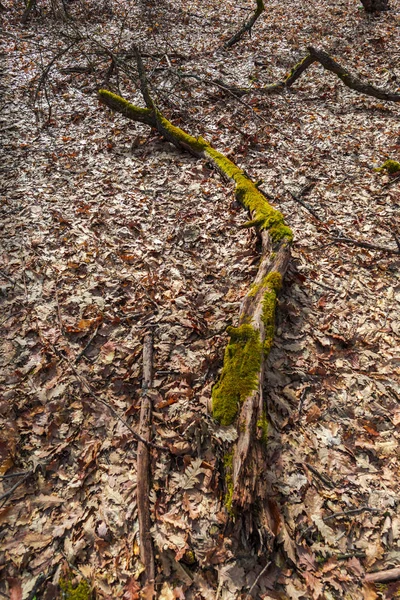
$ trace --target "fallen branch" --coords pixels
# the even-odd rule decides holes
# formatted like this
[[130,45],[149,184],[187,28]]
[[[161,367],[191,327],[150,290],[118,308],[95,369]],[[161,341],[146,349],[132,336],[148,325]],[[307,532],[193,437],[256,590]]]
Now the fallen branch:
[[[238,439],[235,446],[226,458],[227,486],[226,503],[230,511],[241,517],[246,536],[254,530],[254,520],[261,521],[264,534],[263,544],[269,547],[272,538],[271,523],[266,496],[264,472],[265,468],[265,445],[267,421],[262,392],[265,359],[271,348],[274,335],[275,313],[278,293],[290,259],[290,249],[293,235],[289,227],[285,224],[283,215],[269,204],[264,196],[244,172],[224,155],[216,150],[203,137],[195,138],[174,125],[163,116],[150,97],[143,67],[140,56],[137,61],[143,95],[147,105],[146,109],[132,105],[124,99],[106,90],[99,90],[99,96],[102,102],[133,120],[155,127],[166,140],[200,158],[205,159],[234,184],[236,199],[250,212],[251,218],[246,227],[255,226],[261,234],[262,246],[260,266],[255,280],[244,300],[240,311],[238,327],[228,327],[230,341],[226,349],[222,373],[219,381],[214,387],[212,396],[213,416],[223,425],[237,423]],[[258,512],[251,510],[256,502],[260,503]]]
[[[147,444],[139,441],[137,452],[137,497],[139,528],[140,550],[140,557],[145,569],[144,573],[145,579],[144,585],[146,589],[145,597],[148,599],[155,597],[154,583],[155,576],[154,553],[150,529],[151,528],[150,509],[150,456]],[[143,349],[143,370],[142,391],[139,433],[141,437],[148,441],[150,440],[150,436],[152,416],[152,403],[147,391],[153,386],[153,342],[152,333],[145,334]]]
[[308,49],[309,53],[298,63],[294,66],[286,77],[280,81],[259,88],[249,87],[239,87],[233,86],[219,79],[212,80],[214,84],[219,85],[222,89],[226,89],[238,96],[242,96],[250,93],[262,95],[268,95],[272,93],[277,93],[290,88],[297,80],[314,62],[318,62],[327,70],[337,75],[347,87],[357,92],[383,100],[395,102],[400,102],[400,93],[389,91],[364,82],[356,76],[352,74],[338,63],[326,52],[310,46]]
[[400,102],[400,93],[394,93],[361,81],[358,77],[352,74],[338,63],[328,54],[322,50],[319,50],[309,45],[308,50],[310,55],[314,60],[319,62],[326,69],[336,74],[343,82],[349,88],[364,94],[383,100],[395,102]]
[[253,26],[256,21],[264,11],[265,9],[264,5],[263,0],[256,0],[256,9],[247,22],[246,21],[239,31],[235,34],[226,42],[224,44],[225,48],[231,47],[239,41],[247,31],[251,34],[251,30]]
[[374,573],[370,573],[365,575],[365,581],[368,583],[384,583],[400,579],[400,567],[395,568],[383,571],[379,571]]

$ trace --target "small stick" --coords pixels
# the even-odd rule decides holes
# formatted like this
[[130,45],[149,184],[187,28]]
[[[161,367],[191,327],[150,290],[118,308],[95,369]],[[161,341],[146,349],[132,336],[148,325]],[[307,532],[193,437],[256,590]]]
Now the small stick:
[[[137,499],[139,528],[140,550],[140,557],[145,569],[145,587],[147,591],[146,598],[154,598],[155,594],[154,588],[155,570],[153,545],[150,531],[151,527],[150,508],[150,459],[149,450],[147,443],[139,442],[137,452]],[[141,436],[148,442],[150,437],[152,414],[152,402],[147,392],[153,386],[153,338],[152,333],[147,333],[144,338],[143,351],[143,368],[142,395],[139,431]]]
[[332,239],[340,243],[344,243],[364,248],[369,249],[377,250],[392,254],[400,254],[400,250],[397,250],[382,246],[352,239],[352,238],[334,236],[332,235]]
[[88,342],[82,350],[78,355],[75,360],[75,364],[77,364],[83,356],[93,341],[97,334],[99,329],[99,326],[97,326],[97,327],[90,338]]
[[323,518],[323,521],[326,522],[333,519],[340,518],[346,516],[350,516],[362,513],[362,512],[366,512],[377,513],[382,512],[378,509],[366,506],[346,511],[334,513]]
[[8,497],[12,495],[14,491],[28,479],[33,473],[32,469],[26,473],[24,477],[18,481],[7,491],[0,495],[0,501],[7,499]]
[[398,176],[396,177],[382,186],[382,189],[384,189],[394,184],[400,180],[400,176]]
[[261,571],[256,578],[254,582],[249,590],[248,594],[250,597],[253,590],[262,576],[271,564],[271,562],[270,560]]
[[0,271],[0,277],[2,277],[7,280],[15,286],[18,287],[25,292],[25,288],[15,281],[10,277],[2,271]]
[[21,472],[14,473],[8,474],[0,475],[0,479],[7,479],[16,477],[23,476],[31,472],[29,471],[23,471]]
[[366,574],[365,579],[366,583],[384,583],[400,579],[400,567],[395,568],[383,571],[380,571],[373,573]]
[[287,193],[289,193],[292,198],[302,206],[316,219],[320,222],[322,222],[322,220],[319,216],[314,210],[313,208],[312,208],[297,195],[288,189],[286,189]]

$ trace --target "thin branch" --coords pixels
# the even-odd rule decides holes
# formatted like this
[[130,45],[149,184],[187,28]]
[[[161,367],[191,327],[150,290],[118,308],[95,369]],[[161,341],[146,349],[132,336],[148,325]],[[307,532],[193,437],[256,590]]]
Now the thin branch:
[[326,69],[336,74],[343,82],[349,88],[364,94],[383,100],[395,102],[400,102],[400,93],[394,93],[361,81],[358,77],[352,74],[333,59],[329,54],[322,50],[309,46],[308,50],[312,58],[317,61]]
[[366,583],[384,583],[400,579],[400,567],[399,567],[388,570],[380,571],[373,573],[366,574],[365,579]]
[[227,48],[231,47],[239,41],[247,31],[251,35],[251,30],[253,26],[256,21],[264,11],[265,9],[264,5],[263,0],[256,0],[256,9],[247,22],[245,22],[239,31],[231,37],[228,41],[223,44]]
[[18,481],[8,490],[1,495],[0,496],[0,501],[7,499],[8,497],[12,495],[15,490],[19,487],[33,474],[33,470],[31,470],[26,473],[22,479]]
[[[151,534],[150,501],[150,460],[149,449],[145,443],[139,442],[137,452],[137,470],[138,478],[137,497],[139,528],[140,548],[140,557],[145,569],[145,587],[147,591],[146,598],[154,598],[154,583],[155,575],[154,552]],[[142,395],[139,430],[144,439],[149,440],[150,436],[152,417],[152,401],[147,392],[153,385],[153,338],[152,333],[147,333],[144,338],[143,349],[143,366]]]
[[356,246],[368,249],[377,250],[385,252],[390,254],[394,254],[398,255],[400,254],[400,250],[378,245],[360,241],[350,238],[338,236],[331,235],[332,239],[337,242]]
[[285,191],[297,202],[307,210],[314,218],[320,222],[323,222],[321,218],[319,216],[314,210],[314,209],[301,199],[299,195],[294,194],[291,190],[287,189]]
[[34,96],[34,102],[36,102],[39,93],[48,75],[50,70],[56,61],[69,51],[76,43],[75,39],[74,41],[65,48],[64,48],[58,53],[54,56],[44,69],[38,83]]

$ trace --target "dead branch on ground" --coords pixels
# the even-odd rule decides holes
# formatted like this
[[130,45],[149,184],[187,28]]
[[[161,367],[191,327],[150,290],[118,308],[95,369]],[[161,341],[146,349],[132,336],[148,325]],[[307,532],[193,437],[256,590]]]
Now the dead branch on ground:
[[395,568],[383,571],[379,571],[374,573],[370,573],[365,575],[365,581],[368,583],[386,583],[391,581],[400,580],[400,567]]
[[[148,445],[140,441],[138,444],[137,455],[137,497],[139,528],[140,548],[140,557],[145,569],[144,573],[145,579],[144,586],[146,589],[146,599],[154,598],[155,594],[154,587],[155,574],[154,553],[150,529],[151,528],[150,507],[150,455]],[[152,409],[152,402],[147,392],[153,386],[153,342],[152,333],[145,334],[143,349],[143,372],[141,406],[140,416],[139,435],[149,443],[151,435]]]
[[224,44],[225,47],[231,47],[239,41],[243,36],[247,32],[251,33],[252,28],[256,21],[265,10],[263,0],[256,0],[256,8],[254,12],[248,20],[243,25],[239,31],[235,34],[226,42]]
[[[298,63],[291,69],[288,75],[282,80],[259,88],[249,87],[239,87],[233,86],[219,79],[211,81],[222,89],[226,89],[238,96],[242,96],[250,93],[264,95],[281,92],[285,89],[289,89],[297,80],[314,62],[318,62],[327,70],[337,75],[346,86],[355,91],[382,100],[394,102],[400,102],[400,93],[390,91],[364,82],[358,77],[350,72],[336,61],[325,51],[309,46],[308,49],[309,53]],[[187,78],[192,75],[186,74]]]

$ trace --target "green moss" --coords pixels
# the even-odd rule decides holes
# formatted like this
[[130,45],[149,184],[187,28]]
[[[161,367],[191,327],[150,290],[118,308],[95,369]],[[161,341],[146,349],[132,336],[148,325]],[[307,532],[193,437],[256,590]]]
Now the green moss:
[[269,427],[266,411],[264,410],[262,414],[262,416],[257,422],[257,426],[261,431],[261,439],[266,446],[268,439],[268,425]]
[[235,192],[237,200],[254,215],[253,219],[244,225],[247,227],[258,226],[260,230],[267,229],[273,241],[277,242],[285,238],[289,241],[292,241],[293,237],[292,231],[285,224],[283,215],[266,201],[265,196],[258,190],[256,185],[246,176],[240,168],[222,154],[207,144],[205,152],[217,165],[219,169],[236,183],[236,188]]
[[86,580],[82,579],[77,586],[74,587],[70,579],[60,579],[60,586],[62,593],[62,600],[91,600],[93,596],[91,588],[89,584]]
[[374,169],[374,170],[378,172],[385,171],[389,173],[390,174],[392,174],[400,172],[400,163],[396,161],[389,159],[385,161],[381,167]]
[[157,113],[157,119],[165,133],[167,134],[166,137],[170,136],[172,139],[176,140],[183,145],[190,148],[196,152],[205,152],[210,146],[203,137],[196,138],[188,134],[178,127],[175,126],[158,112]]
[[120,112],[132,120],[137,120],[149,124],[154,120],[153,112],[149,109],[136,106],[132,104],[123,98],[105,89],[99,89],[98,94],[101,100],[114,110]]
[[283,215],[269,204],[261,193],[250,180],[242,174],[234,180],[237,182],[236,192],[236,197],[253,215],[253,219],[243,226],[248,227],[256,226],[261,230],[267,230],[273,242],[278,242],[285,238],[292,242],[293,236],[291,229],[285,224]]
[[225,455],[223,461],[225,472],[225,477],[226,489],[225,498],[224,502],[229,514],[232,516],[235,514],[232,507],[234,487],[233,482],[233,463],[234,451],[233,449]]
[[230,339],[225,351],[224,364],[220,379],[212,391],[212,414],[215,419],[225,426],[232,424],[237,415],[239,406],[249,395],[252,391],[256,390],[259,384],[259,374],[262,356],[262,346],[259,332],[248,324],[242,324],[239,328],[227,327]]
[[298,69],[305,63],[309,61],[310,57],[308,54],[306,56],[292,67],[289,73],[285,76],[284,81],[284,83],[291,79],[291,78]]
[[248,293],[248,297],[255,297],[260,290],[266,287],[274,290],[278,293],[280,291],[282,284],[282,277],[280,273],[273,271],[264,277],[260,283],[256,284],[256,283],[252,284]]
[[275,330],[275,314],[276,310],[277,296],[282,284],[282,278],[279,272],[270,272],[264,280],[264,284],[267,288],[266,292],[264,293],[262,318],[265,332],[264,349],[264,356],[268,355],[272,347]]

